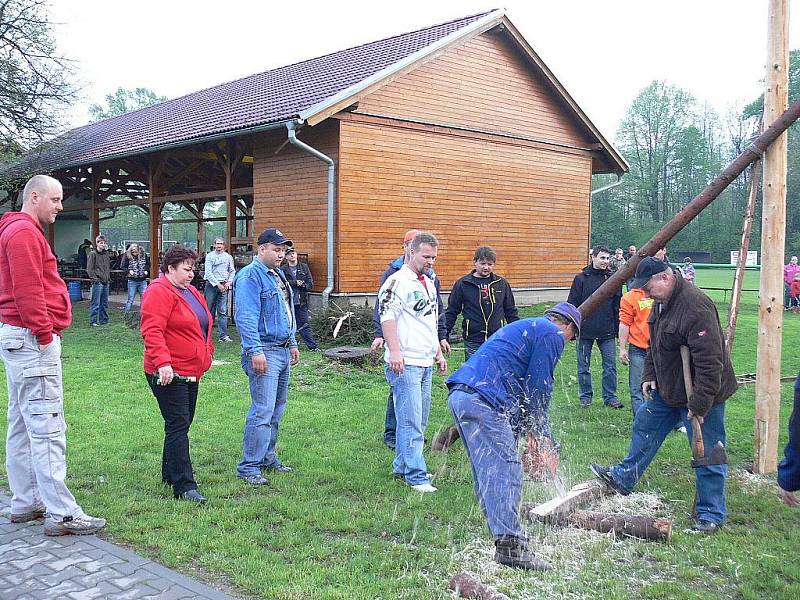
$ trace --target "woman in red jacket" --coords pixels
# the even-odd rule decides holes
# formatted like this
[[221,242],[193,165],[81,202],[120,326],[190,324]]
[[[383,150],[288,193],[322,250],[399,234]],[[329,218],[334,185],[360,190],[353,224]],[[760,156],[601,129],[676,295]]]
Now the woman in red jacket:
[[190,284],[194,275],[193,268],[198,255],[194,251],[181,245],[174,245],[164,253],[160,268],[162,274],[146,289],[141,306],[141,331],[144,341],[144,368],[147,380],[158,402],[165,424],[165,437],[162,461],[162,482],[173,486],[174,498],[203,503],[207,500],[198,490],[194,479],[189,450],[188,430],[194,418],[199,380],[211,365],[213,346],[211,339],[212,318],[202,295]]

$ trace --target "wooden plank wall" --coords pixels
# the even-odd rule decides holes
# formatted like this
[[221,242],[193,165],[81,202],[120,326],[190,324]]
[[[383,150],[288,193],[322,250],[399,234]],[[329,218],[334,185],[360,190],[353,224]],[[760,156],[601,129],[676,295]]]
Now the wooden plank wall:
[[448,124],[545,139],[556,143],[588,146],[589,142],[572,117],[567,115],[559,102],[546,86],[541,75],[536,75],[503,34],[487,32],[470,40],[371,94],[360,102],[357,111]]
[[587,251],[591,157],[561,153],[505,142],[501,143],[382,125],[341,122],[338,252],[340,259],[339,288],[351,292],[374,292],[379,276],[389,261],[399,255],[403,233],[409,228],[425,228],[435,232],[441,243],[436,267],[444,289],[449,289],[456,279],[470,271],[472,255],[477,245],[490,244],[499,252],[497,272],[508,277],[514,287],[569,286],[575,273],[584,265]]
[[[314,280],[314,289],[320,291],[326,287],[326,273],[327,165],[322,161],[288,144],[275,156],[275,151],[287,138],[285,129],[256,137],[254,144],[253,165],[254,210],[254,227],[255,237],[267,227],[278,227],[285,235],[293,240],[298,252],[309,254],[309,262]],[[339,168],[338,138],[338,122],[330,119],[316,127],[300,129],[298,138],[332,158]]]

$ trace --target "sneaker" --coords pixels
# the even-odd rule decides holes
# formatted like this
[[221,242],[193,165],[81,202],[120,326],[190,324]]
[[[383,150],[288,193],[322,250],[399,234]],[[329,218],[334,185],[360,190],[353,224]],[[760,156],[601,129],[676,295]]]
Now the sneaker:
[[44,528],[44,535],[49,536],[82,535],[89,535],[94,534],[104,528],[106,524],[106,520],[102,518],[97,518],[86,515],[79,517],[66,517],[60,522],[46,521]]
[[619,486],[610,473],[610,469],[594,463],[590,465],[590,469],[596,477],[598,479],[602,482],[610,489],[617,493],[625,496],[630,495],[630,492]]
[[255,474],[257,475],[239,476],[237,477],[244,480],[247,483],[253,486],[257,486],[270,485],[269,480],[260,474]]
[[419,492],[425,493],[429,493],[436,492],[437,488],[433,486],[429,483],[413,485],[412,484],[411,488]]
[[688,533],[707,534],[712,534],[717,532],[720,528],[721,524],[716,523],[706,520],[702,519],[698,519],[687,531]]
[[386,447],[392,450],[395,450],[396,446],[396,440],[394,439],[384,439],[384,443]]
[[99,327],[99,324],[97,323],[91,323],[91,326],[94,327]]
[[226,336],[219,338],[219,341],[222,342],[231,342],[233,341],[231,337],[226,335]]
[[605,406],[606,406],[613,409],[620,409],[624,408],[624,404],[622,403],[617,399],[614,400],[605,404]]
[[591,403],[591,400],[587,401],[582,401],[581,400],[580,405],[582,409],[586,409],[590,407]]
[[684,434],[688,433],[686,427],[682,425],[683,426],[677,427],[673,430]]
[[43,505],[39,505],[31,510],[23,513],[11,513],[10,518],[10,523],[24,523],[45,518],[46,509]]
[[494,560],[500,564],[511,567],[527,570],[544,571],[548,571],[552,569],[552,565],[547,561],[537,558],[529,552],[525,544],[516,538],[504,537],[496,540],[495,543],[496,548]]

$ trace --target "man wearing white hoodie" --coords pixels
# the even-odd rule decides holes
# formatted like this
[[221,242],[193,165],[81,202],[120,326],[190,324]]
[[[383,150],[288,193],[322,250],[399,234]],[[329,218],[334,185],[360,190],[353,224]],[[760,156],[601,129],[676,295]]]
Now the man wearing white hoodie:
[[378,294],[378,311],[386,347],[384,360],[387,380],[392,390],[397,423],[396,455],[392,466],[394,475],[403,478],[414,489],[421,492],[433,492],[437,489],[431,485],[423,453],[424,437],[430,406],[433,363],[437,364],[439,374],[446,373],[447,365],[439,343],[437,294],[434,282],[428,275],[437,256],[439,242],[430,232],[420,232],[412,239],[408,259],[399,270],[385,281]]

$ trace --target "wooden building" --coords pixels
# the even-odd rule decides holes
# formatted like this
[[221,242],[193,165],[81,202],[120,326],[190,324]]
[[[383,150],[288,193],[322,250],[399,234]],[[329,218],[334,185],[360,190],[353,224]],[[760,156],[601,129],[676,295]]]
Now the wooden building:
[[[202,231],[203,206],[211,200],[226,200],[228,231],[234,251],[243,251],[266,226],[278,226],[308,256],[318,293],[332,283],[332,297],[374,295],[380,273],[401,251],[402,234],[409,228],[430,229],[441,240],[436,268],[445,289],[470,269],[473,250],[482,243],[494,246],[499,254],[498,268],[520,292],[568,287],[574,274],[585,264],[589,242],[591,175],[627,172],[627,163],[599,132],[501,10],[465,18],[248,77],[75,130],[2,172],[12,188],[33,172],[49,172],[65,185],[65,213],[83,213],[98,231],[100,210],[135,203],[150,214],[152,246],[159,247],[161,207],[169,201],[189,208]],[[330,201],[333,236],[327,235]]]

